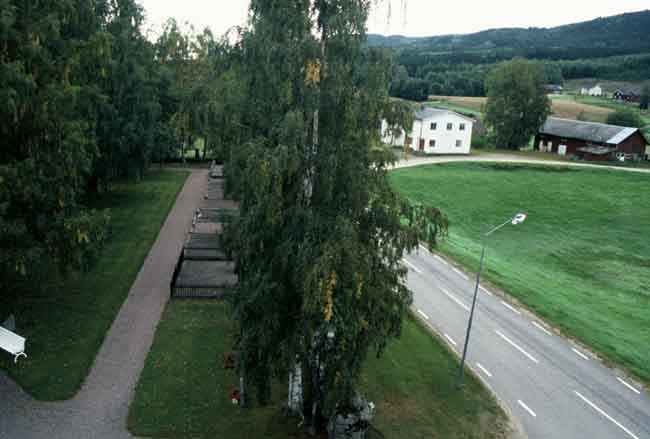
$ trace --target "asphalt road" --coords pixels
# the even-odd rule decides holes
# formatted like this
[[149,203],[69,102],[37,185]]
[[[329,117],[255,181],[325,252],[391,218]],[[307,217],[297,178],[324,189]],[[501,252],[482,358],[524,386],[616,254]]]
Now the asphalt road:
[[[607,367],[582,348],[557,335],[544,323],[527,312],[509,304],[502,296],[481,288],[478,298],[467,358],[467,363],[483,380],[519,421],[530,439],[650,439],[650,395],[630,380]],[[467,275],[439,256],[422,249],[404,258],[404,264],[409,270],[407,284],[414,294],[414,311],[428,324],[460,355],[463,347],[475,281]]]

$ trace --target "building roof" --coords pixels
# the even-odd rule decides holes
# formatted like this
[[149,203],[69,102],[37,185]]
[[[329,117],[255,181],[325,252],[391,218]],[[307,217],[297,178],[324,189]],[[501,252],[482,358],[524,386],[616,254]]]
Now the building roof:
[[415,112],[415,119],[424,121],[434,118],[438,116],[453,115],[457,117],[461,118],[473,123],[476,121],[472,119],[450,110],[433,108],[429,107],[425,107]]
[[618,89],[613,93],[618,94],[619,94],[627,96],[637,96],[638,94],[636,91],[627,89]]
[[615,145],[619,144],[637,132],[638,128],[623,127],[598,123],[578,121],[558,118],[553,117],[549,117],[540,130],[540,134],[545,134],[559,137],[584,140],[591,142],[611,144]]

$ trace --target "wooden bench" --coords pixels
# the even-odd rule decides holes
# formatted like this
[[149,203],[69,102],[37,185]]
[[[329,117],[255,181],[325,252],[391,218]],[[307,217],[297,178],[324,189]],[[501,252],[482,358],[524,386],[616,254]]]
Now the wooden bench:
[[28,358],[24,351],[26,339],[0,326],[0,348],[10,353],[14,356],[14,363],[17,363],[18,358],[22,356],[23,357]]

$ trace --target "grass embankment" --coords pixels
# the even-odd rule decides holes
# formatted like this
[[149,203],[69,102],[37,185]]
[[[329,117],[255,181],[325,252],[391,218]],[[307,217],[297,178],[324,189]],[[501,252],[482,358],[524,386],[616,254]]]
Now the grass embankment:
[[450,237],[442,246],[443,250],[471,269],[476,270],[480,253],[479,235],[492,225],[499,224],[510,215],[520,210],[530,215],[526,223],[516,228],[509,228],[490,238],[486,274],[489,279],[553,324],[591,346],[611,360],[626,367],[646,382],[650,382],[650,253],[650,241],[646,237],[650,214],[650,202],[647,195],[650,175],[602,170],[581,170],[561,168],[535,168],[510,165],[454,164],[397,170],[391,173],[391,181],[398,190],[412,200],[441,208],[451,219]]
[[[609,108],[583,103],[565,99],[552,99],[552,115],[556,117],[571,119],[577,119],[582,116],[585,120],[597,122],[605,122],[608,116],[613,110]],[[440,101],[446,104],[451,105],[460,110],[465,109],[472,111],[482,112],[487,99],[482,97],[466,97],[444,96],[431,96],[429,100]]]
[[[240,437],[274,439],[303,436],[295,421],[283,419],[280,408],[286,397],[286,387],[283,381],[276,386],[273,404],[267,407],[238,408],[229,402],[229,393],[236,380],[234,372],[223,368],[223,355],[232,345],[233,326],[228,316],[228,305],[216,302],[170,302],[159,325],[154,343],[139,381],[129,415],[128,428],[136,436],[203,439]],[[441,344],[412,318],[407,318],[402,337],[391,344],[382,359],[368,358],[362,381],[363,394],[377,404],[377,415],[374,425],[388,438],[412,438],[487,439],[505,437],[505,416],[485,389],[471,376],[462,392],[455,390],[454,381],[457,362]]]
[[103,200],[92,208],[111,208],[112,235],[97,264],[89,273],[75,275],[62,285],[47,287],[42,292],[27,296],[9,297],[5,307],[16,314],[18,332],[27,338],[28,359],[21,359],[16,366],[8,355],[0,355],[0,366],[31,395],[40,400],[57,400],[70,398],[77,392],[87,375],[108,330],[127,295],[164,221],[187,177],[187,172],[164,171],[149,174],[139,184],[117,184]]

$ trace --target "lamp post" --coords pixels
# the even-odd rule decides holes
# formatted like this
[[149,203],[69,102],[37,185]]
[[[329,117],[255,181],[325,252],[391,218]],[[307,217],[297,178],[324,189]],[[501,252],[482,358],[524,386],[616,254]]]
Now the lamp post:
[[482,248],[479,269],[477,273],[474,293],[468,324],[460,367],[457,384],[458,388],[462,387],[464,374],[464,367],[466,359],[469,341],[473,320],[474,313],[477,300],[478,292],[480,285],[480,279],[484,263],[484,259],[487,242],[487,238],[492,234],[498,230],[509,224],[516,225],[523,223],[526,219],[527,215],[523,213],[519,213],[502,224],[494,228],[482,236]]

